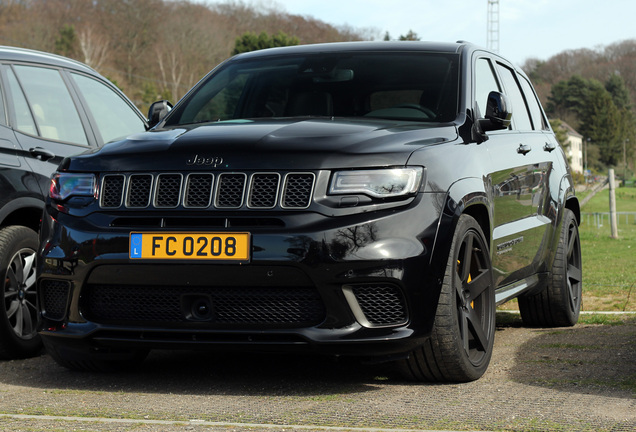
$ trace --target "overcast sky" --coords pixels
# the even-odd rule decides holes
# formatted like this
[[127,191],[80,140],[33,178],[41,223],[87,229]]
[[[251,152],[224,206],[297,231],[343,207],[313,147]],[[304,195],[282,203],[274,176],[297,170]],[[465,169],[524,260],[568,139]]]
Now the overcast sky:
[[[584,48],[594,49],[629,39],[636,39],[636,0],[499,0],[499,52],[520,67],[528,58],[548,59],[553,55],[565,50]],[[387,30],[394,40],[412,30],[423,40],[448,41],[466,40],[487,47],[487,32],[488,0],[244,0],[248,4],[259,4],[268,7],[280,7],[282,11],[295,15],[310,16],[335,26],[348,25],[354,28],[372,28],[377,30],[377,38],[381,40]]]

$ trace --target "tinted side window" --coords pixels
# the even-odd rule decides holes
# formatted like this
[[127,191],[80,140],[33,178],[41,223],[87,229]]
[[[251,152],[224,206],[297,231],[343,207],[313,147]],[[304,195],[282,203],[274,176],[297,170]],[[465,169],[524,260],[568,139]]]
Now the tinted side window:
[[502,80],[504,84],[506,93],[510,100],[512,108],[512,118],[514,129],[521,130],[532,130],[532,126],[524,98],[515,77],[515,72],[507,67],[498,63],[497,67],[501,75]]
[[16,129],[31,135],[38,135],[32,115],[19,83],[12,70],[10,68],[7,73],[8,83],[11,93],[11,101],[7,101],[13,105],[16,118]]
[[520,83],[523,90],[525,94],[528,104],[533,125],[535,130],[542,130],[547,129],[547,124],[545,120],[541,110],[540,105],[531,85],[528,80],[523,77],[520,77]]
[[0,124],[3,125],[7,125],[6,112],[5,113],[4,98],[4,93],[2,88],[0,85]]
[[44,138],[77,144],[88,145],[87,138],[74,102],[58,70],[28,66],[15,65],[14,69],[25,93],[40,134]]
[[493,70],[490,61],[484,58],[481,58],[477,60],[475,67],[475,100],[482,118],[484,117],[486,113],[487,99],[490,92],[493,91],[500,92],[501,90],[499,86]]
[[143,122],[137,114],[128,103],[121,98],[117,93],[102,83],[92,78],[71,72],[71,75],[81,92],[95,121],[103,142],[108,142],[132,134],[141,132],[145,130],[145,126]]

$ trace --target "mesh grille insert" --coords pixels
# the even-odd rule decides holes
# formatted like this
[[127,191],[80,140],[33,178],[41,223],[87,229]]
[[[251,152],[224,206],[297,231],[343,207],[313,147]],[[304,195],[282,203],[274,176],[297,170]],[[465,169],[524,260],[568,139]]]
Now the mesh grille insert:
[[290,174],[286,177],[286,181],[284,193],[282,200],[282,206],[286,208],[304,208],[308,207],[310,203],[312,190],[314,179],[314,175],[310,173],[301,173],[299,174]]
[[273,208],[276,204],[276,202],[280,176],[275,173],[270,174],[255,174],[252,179],[248,204],[249,207],[254,208]]
[[197,208],[207,208],[211,203],[213,180],[213,174],[189,174],[187,181],[187,187],[184,200],[184,204],[186,207]]
[[245,182],[246,178],[245,174],[220,174],[218,181],[218,190],[215,204],[217,208],[239,208],[243,202],[243,195],[245,187]]
[[162,174],[158,176],[157,185],[157,191],[155,197],[155,206],[159,208],[163,207],[172,208],[176,207],[179,203],[182,177],[180,174]]
[[125,177],[122,175],[106,175],[103,180],[100,201],[101,208],[117,208],[121,206],[122,202],[123,190],[125,182]]
[[149,174],[143,174],[139,175],[130,175],[126,204],[130,208],[144,208],[149,206],[150,202],[150,195],[153,177]]
[[89,285],[83,290],[82,313],[89,319],[97,323],[122,322],[143,324],[152,322],[178,325],[190,322],[187,307],[188,298],[203,296],[210,299],[212,312],[205,326],[224,325],[264,325],[286,327],[311,326],[323,322],[325,315],[325,309],[319,294],[313,287],[187,287],[182,286],[168,287],[101,285]]
[[407,320],[407,315],[403,295],[401,291],[397,286],[390,285],[353,286],[352,290],[361,309],[369,323],[376,326],[404,324]]
[[44,279],[40,283],[41,296],[43,315],[47,318],[53,320],[63,320],[66,315],[67,306],[70,289],[70,283],[66,281]]

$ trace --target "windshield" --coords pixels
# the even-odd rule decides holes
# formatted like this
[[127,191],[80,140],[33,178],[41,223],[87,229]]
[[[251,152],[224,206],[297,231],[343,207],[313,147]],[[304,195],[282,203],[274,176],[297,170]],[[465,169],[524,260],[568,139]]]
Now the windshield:
[[458,83],[457,70],[458,55],[454,54],[411,52],[349,52],[345,53],[275,56],[244,60],[236,59],[228,62],[203,82],[168,118],[166,126],[245,119],[317,116],[336,117],[361,117],[395,119],[431,122],[445,122],[454,120],[457,114]]

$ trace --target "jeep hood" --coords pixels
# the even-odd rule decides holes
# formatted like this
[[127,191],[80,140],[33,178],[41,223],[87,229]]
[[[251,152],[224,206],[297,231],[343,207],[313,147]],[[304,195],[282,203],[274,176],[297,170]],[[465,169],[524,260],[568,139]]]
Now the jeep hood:
[[457,139],[457,128],[453,125],[427,124],[378,120],[344,120],[311,118],[307,119],[263,120],[253,121],[247,120],[218,122],[172,129],[154,130],[129,137],[122,141],[111,143],[98,150],[71,158],[62,164],[63,169],[74,171],[170,171],[219,169],[228,170],[279,170],[283,169],[304,170],[329,169],[348,167],[397,166],[406,164],[411,153],[419,148]]

